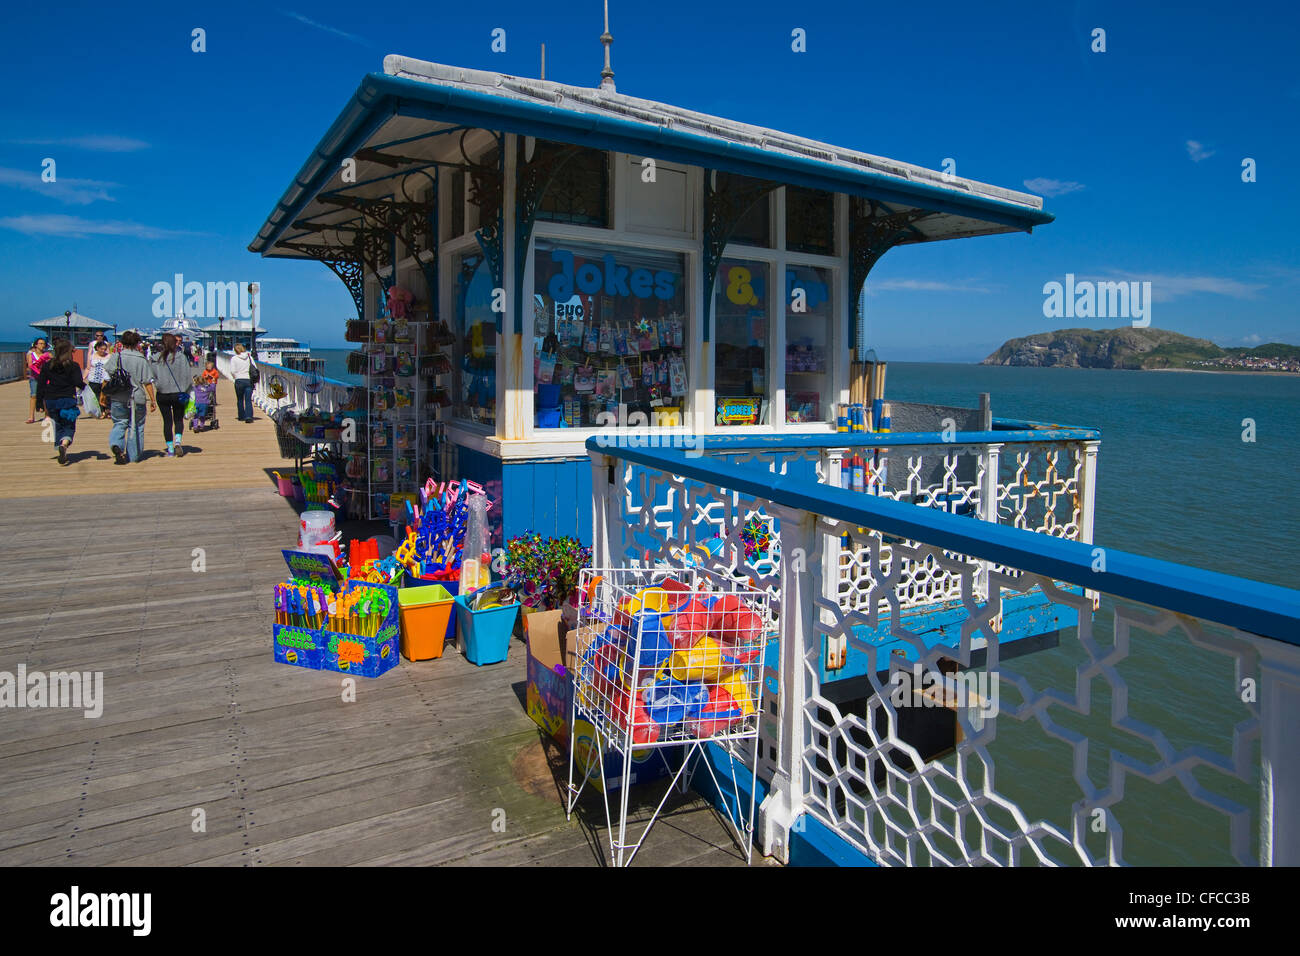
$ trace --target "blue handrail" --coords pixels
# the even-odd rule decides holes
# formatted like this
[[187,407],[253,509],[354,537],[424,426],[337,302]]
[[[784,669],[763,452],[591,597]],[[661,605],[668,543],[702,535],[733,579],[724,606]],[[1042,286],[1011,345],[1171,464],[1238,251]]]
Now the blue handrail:
[[[797,449],[817,449],[930,445],[1010,444],[1079,441],[1100,441],[1101,434],[1099,429],[1074,426],[1041,425],[1016,422],[1021,427],[1013,430],[996,430],[1000,420],[995,420],[995,431],[961,431],[952,433],[950,440],[941,432],[843,432],[808,434],[730,435],[694,436],[693,442],[707,450],[730,451]],[[616,445],[617,439],[612,436],[606,440]]]
[[675,449],[641,449],[617,440],[600,444],[595,436],[587,441],[588,450],[818,515],[999,564],[1240,629],[1291,644],[1300,645],[1300,591],[1106,548],[1104,552],[1105,571],[1093,571],[1098,546],[989,522],[985,522],[773,472],[749,463],[719,462],[710,458],[689,457]]

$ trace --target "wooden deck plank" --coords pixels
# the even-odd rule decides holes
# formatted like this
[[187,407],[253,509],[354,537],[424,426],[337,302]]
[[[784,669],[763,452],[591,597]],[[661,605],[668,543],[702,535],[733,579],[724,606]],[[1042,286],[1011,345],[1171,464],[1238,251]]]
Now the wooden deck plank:
[[[401,665],[378,680],[357,679],[355,703],[341,700],[342,675],[277,666],[270,654],[271,589],[285,572],[279,550],[295,540],[296,513],[274,490],[269,471],[283,466],[269,421],[243,426],[233,420],[233,392],[223,386],[223,429],[185,441],[204,450],[176,461],[155,456],[125,468],[88,456],[60,469],[35,425],[24,426],[26,390],[19,384],[0,386],[0,440],[12,454],[0,499],[0,670],[89,671],[104,675],[104,715],[92,720],[73,710],[0,708],[0,865],[418,865],[593,865],[606,857],[603,813],[595,803],[567,822],[560,799],[568,768],[522,711],[523,647],[513,643],[507,663],[478,669],[450,649],[442,660]],[[724,865],[740,861],[713,812],[695,797],[658,824],[643,852],[647,864]],[[82,420],[75,450],[107,445],[107,422]],[[192,832],[192,810],[206,811],[207,832]],[[193,571],[193,548],[203,548],[207,570]],[[505,811],[505,833],[492,829],[493,810]],[[152,416],[145,430],[151,442],[160,426]]]

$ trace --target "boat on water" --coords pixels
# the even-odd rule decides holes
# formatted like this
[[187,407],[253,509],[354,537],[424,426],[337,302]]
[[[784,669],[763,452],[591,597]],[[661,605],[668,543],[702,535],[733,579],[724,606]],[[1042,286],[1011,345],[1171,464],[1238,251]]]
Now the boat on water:
[[[258,361],[270,365],[278,365],[299,371],[323,373],[325,360],[311,357],[310,348],[293,337],[266,335],[267,330],[249,320],[228,318],[201,327],[194,318],[179,315],[166,320],[157,328],[138,330],[151,346],[160,344],[163,333],[172,333],[204,351],[229,352],[239,343],[255,355]],[[87,326],[82,337],[87,341],[76,344],[88,344],[94,329],[104,324],[98,323],[93,327]]]

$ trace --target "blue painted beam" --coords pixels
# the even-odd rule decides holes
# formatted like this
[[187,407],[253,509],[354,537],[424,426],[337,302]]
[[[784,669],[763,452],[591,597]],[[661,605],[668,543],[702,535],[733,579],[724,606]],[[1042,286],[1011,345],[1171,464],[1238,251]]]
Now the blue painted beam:
[[376,73],[364,77],[356,93],[310,156],[248,249],[259,254],[273,245],[311,199],[327,183],[342,162],[369,139],[392,115],[399,114],[437,122],[533,136],[602,149],[627,152],[831,191],[859,195],[984,221],[1026,231],[1055,219],[1050,213],[990,197],[966,195],[931,184],[912,182],[867,169],[845,168],[808,157],[784,154],[671,128],[567,110],[548,104],[518,100]]
[[1096,546],[987,522],[770,472],[753,464],[720,463],[671,449],[642,449],[603,436],[587,439],[588,450],[829,518],[949,550],[1240,629],[1300,646],[1300,591],[1109,549],[1104,549],[1106,571],[1094,571]]

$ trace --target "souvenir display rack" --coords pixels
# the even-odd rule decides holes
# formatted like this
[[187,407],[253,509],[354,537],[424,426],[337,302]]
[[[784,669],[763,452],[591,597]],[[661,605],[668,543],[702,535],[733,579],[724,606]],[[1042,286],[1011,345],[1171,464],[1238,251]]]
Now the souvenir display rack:
[[535,373],[536,391],[535,423],[538,428],[593,427],[602,423],[602,413],[618,414],[621,406],[630,414],[640,411],[649,425],[657,423],[661,414],[675,412],[680,416],[687,392],[686,317],[661,307],[657,314],[646,314],[641,300],[595,295],[576,295],[568,302],[557,302],[539,293],[534,300]]
[[367,410],[366,463],[367,517],[373,519],[390,518],[395,495],[417,503],[427,420],[428,391],[421,373],[421,350],[429,323],[427,310],[414,310],[415,318],[379,318],[370,324],[364,350],[366,356]]

